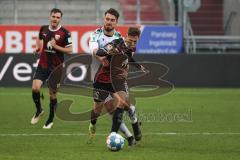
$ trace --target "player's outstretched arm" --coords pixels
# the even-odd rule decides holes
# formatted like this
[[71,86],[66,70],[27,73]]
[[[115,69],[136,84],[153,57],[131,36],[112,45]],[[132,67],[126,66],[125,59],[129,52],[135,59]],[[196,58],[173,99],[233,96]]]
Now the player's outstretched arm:
[[136,61],[134,61],[136,60],[132,58],[134,57],[129,57],[129,62],[131,62],[131,66],[132,65],[140,70],[145,73],[146,72],[147,72],[145,67],[140,64]]

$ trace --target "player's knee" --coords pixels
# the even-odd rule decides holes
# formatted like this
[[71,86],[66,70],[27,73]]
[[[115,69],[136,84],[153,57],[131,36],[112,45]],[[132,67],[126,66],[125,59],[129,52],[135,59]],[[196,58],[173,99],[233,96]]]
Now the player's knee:
[[32,87],[32,91],[35,92],[40,92],[41,86],[41,81],[33,80]]
[[122,105],[121,101],[119,100],[118,99],[115,103],[116,106],[118,107]]
[[49,93],[50,99],[56,99],[57,97],[57,93],[55,92],[50,91]]
[[110,100],[106,102],[105,103],[104,105],[106,109],[108,111],[115,107],[115,105],[114,100]]
[[32,91],[35,92],[40,92],[40,87],[33,85],[32,87]]
[[111,105],[105,105],[106,111],[110,114],[115,110],[115,106]]
[[130,104],[128,103],[124,103],[124,109],[126,110],[130,109]]
[[57,98],[56,94],[50,94],[50,99],[56,99]]
[[120,108],[125,108],[126,104],[127,105],[125,101],[121,99],[117,101],[117,105],[116,106]]
[[102,107],[94,107],[94,111],[96,114],[100,114],[102,110]]

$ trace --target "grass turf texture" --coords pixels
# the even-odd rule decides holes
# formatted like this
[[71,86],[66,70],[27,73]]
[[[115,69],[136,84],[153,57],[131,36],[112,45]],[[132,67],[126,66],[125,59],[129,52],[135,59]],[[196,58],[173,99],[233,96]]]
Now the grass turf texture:
[[[228,159],[240,159],[240,126],[239,122],[240,114],[240,89],[182,89],[178,88],[167,94],[158,97],[137,99],[137,108],[139,115],[143,122],[142,128],[143,134],[143,139],[135,148],[129,149],[125,143],[124,149],[118,152],[112,152],[108,150],[105,143],[106,137],[110,129],[111,121],[108,115],[104,116],[99,119],[97,125],[97,135],[92,144],[86,144],[88,137],[88,126],[89,122],[68,122],[55,118],[54,125],[51,130],[44,130],[42,127],[46,120],[49,112],[48,106],[49,100],[47,96],[47,90],[43,89],[45,97],[42,103],[45,113],[40,122],[36,125],[30,125],[30,120],[35,111],[31,96],[31,88],[0,88],[0,159],[37,160],[45,159],[54,160],[62,159],[66,160],[93,159],[125,159],[137,160],[142,159],[170,159],[174,160],[201,159],[221,160]],[[92,105],[92,98],[59,94],[58,101],[65,99],[70,99],[74,101],[71,112],[76,113],[85,111],[90,109]],[[127,123],[130,129],[132,127]]]

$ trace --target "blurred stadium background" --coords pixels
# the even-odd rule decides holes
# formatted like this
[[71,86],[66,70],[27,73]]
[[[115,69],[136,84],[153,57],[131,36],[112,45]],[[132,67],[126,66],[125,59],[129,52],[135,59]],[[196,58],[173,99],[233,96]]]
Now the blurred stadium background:
[[[240,66],[240,0],[235,0],[0,0],[0,145],[0,159],[80,159],[116,159],[140,159],[240,159],[239,145],[240,135],[239,114],[240,78],[239,70]],[[144,137],[142,141],[132,152],[125,147],[122,152],[111,154],[104,145],[105,137],[109,129],[110,123],[108,117],[103,117],[99,122],[98,135],[94,144],[86,145],[85,141],[87,137],[88,122],[66,122],[56,118],[56,123],[53,129],[49,131],[43,131],[42,126],[30,126],[29,122],[34,109],[31,97],[31,84],[32,76],[35,70],[37,59],[32,53],[35,47],[35,41],[40,25],[48,24],[49,11],[54,7],[60,8],[63,12],[63,25],[72,32],[74,55],[81,54],[88,55],[88,48],[87,44],[90,33],[102,24],[102,18],[105,10],[111,7],[116,9],[120,12],[119,29],[124,37],[128,26],[135,24],[141,26],[142,34],[137,48],[136,59],[140,61],[148,61],[160,63],[165,65],[170,69],[162,79],[172,82],[175,88],[168,94],[146,99],[137,99],[138,110],[142,113],[150,113],[143,120],[143,131]],[[74,106],[71,111],[76,112],[86,111],[92,104],[91,97],[74,96],[59,93],[59,100],[69,98],[74,100]],[[169,120],[164,118],[159,121],[152,117],[157,112],[175,115],[187,114],[191,119],[178,119],[174,116]],[[81,79],[83,71],[71,76],[76,78],[69,80],[76,85]],[[48,97],[43,102],[46,112],[48,109]],[[44,89],[44,95],[48,91]]]
[[180,1],[176,0],[97,0],[88,1],[90,0],[43,0],[39,1],[31,0],[0,0],[0,24],[5,25],[38,25],[47,24],[46,18],[48,17],[50,9],[54,7],[62,9],[64,13],[64,25],[101,25],[103,13],[108,8],[113,7],[120,11],[121,16],[120,17],[119,24],[124,25],[132,24],[147,25],[156,25],[177,26],[181,27],[183,31],[184,47],[186,53],[197,53],[201,52],[222,53],[239,50],[239,43],[240,27],[238,22],[239,16],[239,0],[233,0],[229,1],[225,0],[184,0]]

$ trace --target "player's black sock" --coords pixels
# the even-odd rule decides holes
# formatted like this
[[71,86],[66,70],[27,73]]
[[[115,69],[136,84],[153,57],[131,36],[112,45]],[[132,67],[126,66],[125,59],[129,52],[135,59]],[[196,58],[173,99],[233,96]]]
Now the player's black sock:
[[91,113],[91,124],[94,125],[96,124],[97,120],[97,119],[99,116],[99,114],[94,112],[94,110],[92,110]]
[[50,112],[49,117],[47,123],[48,123],[52,122],[54,117],[54,113],[56,109],[57,105],[57,99],[51,99],[50,102],[50,107],[49,105],[50,109]]
[[40,92],[36,92],[32,91],[32,97],[36,107],[37,111],[37,113],[40,113],[42,111],[40,99]]
[[113,114],[112,125],[111,132],[118,132],[120,126],[122,122],[123,115],[124,109],[122,108],[118,108],[120,107],[116,108],[116,109]]

